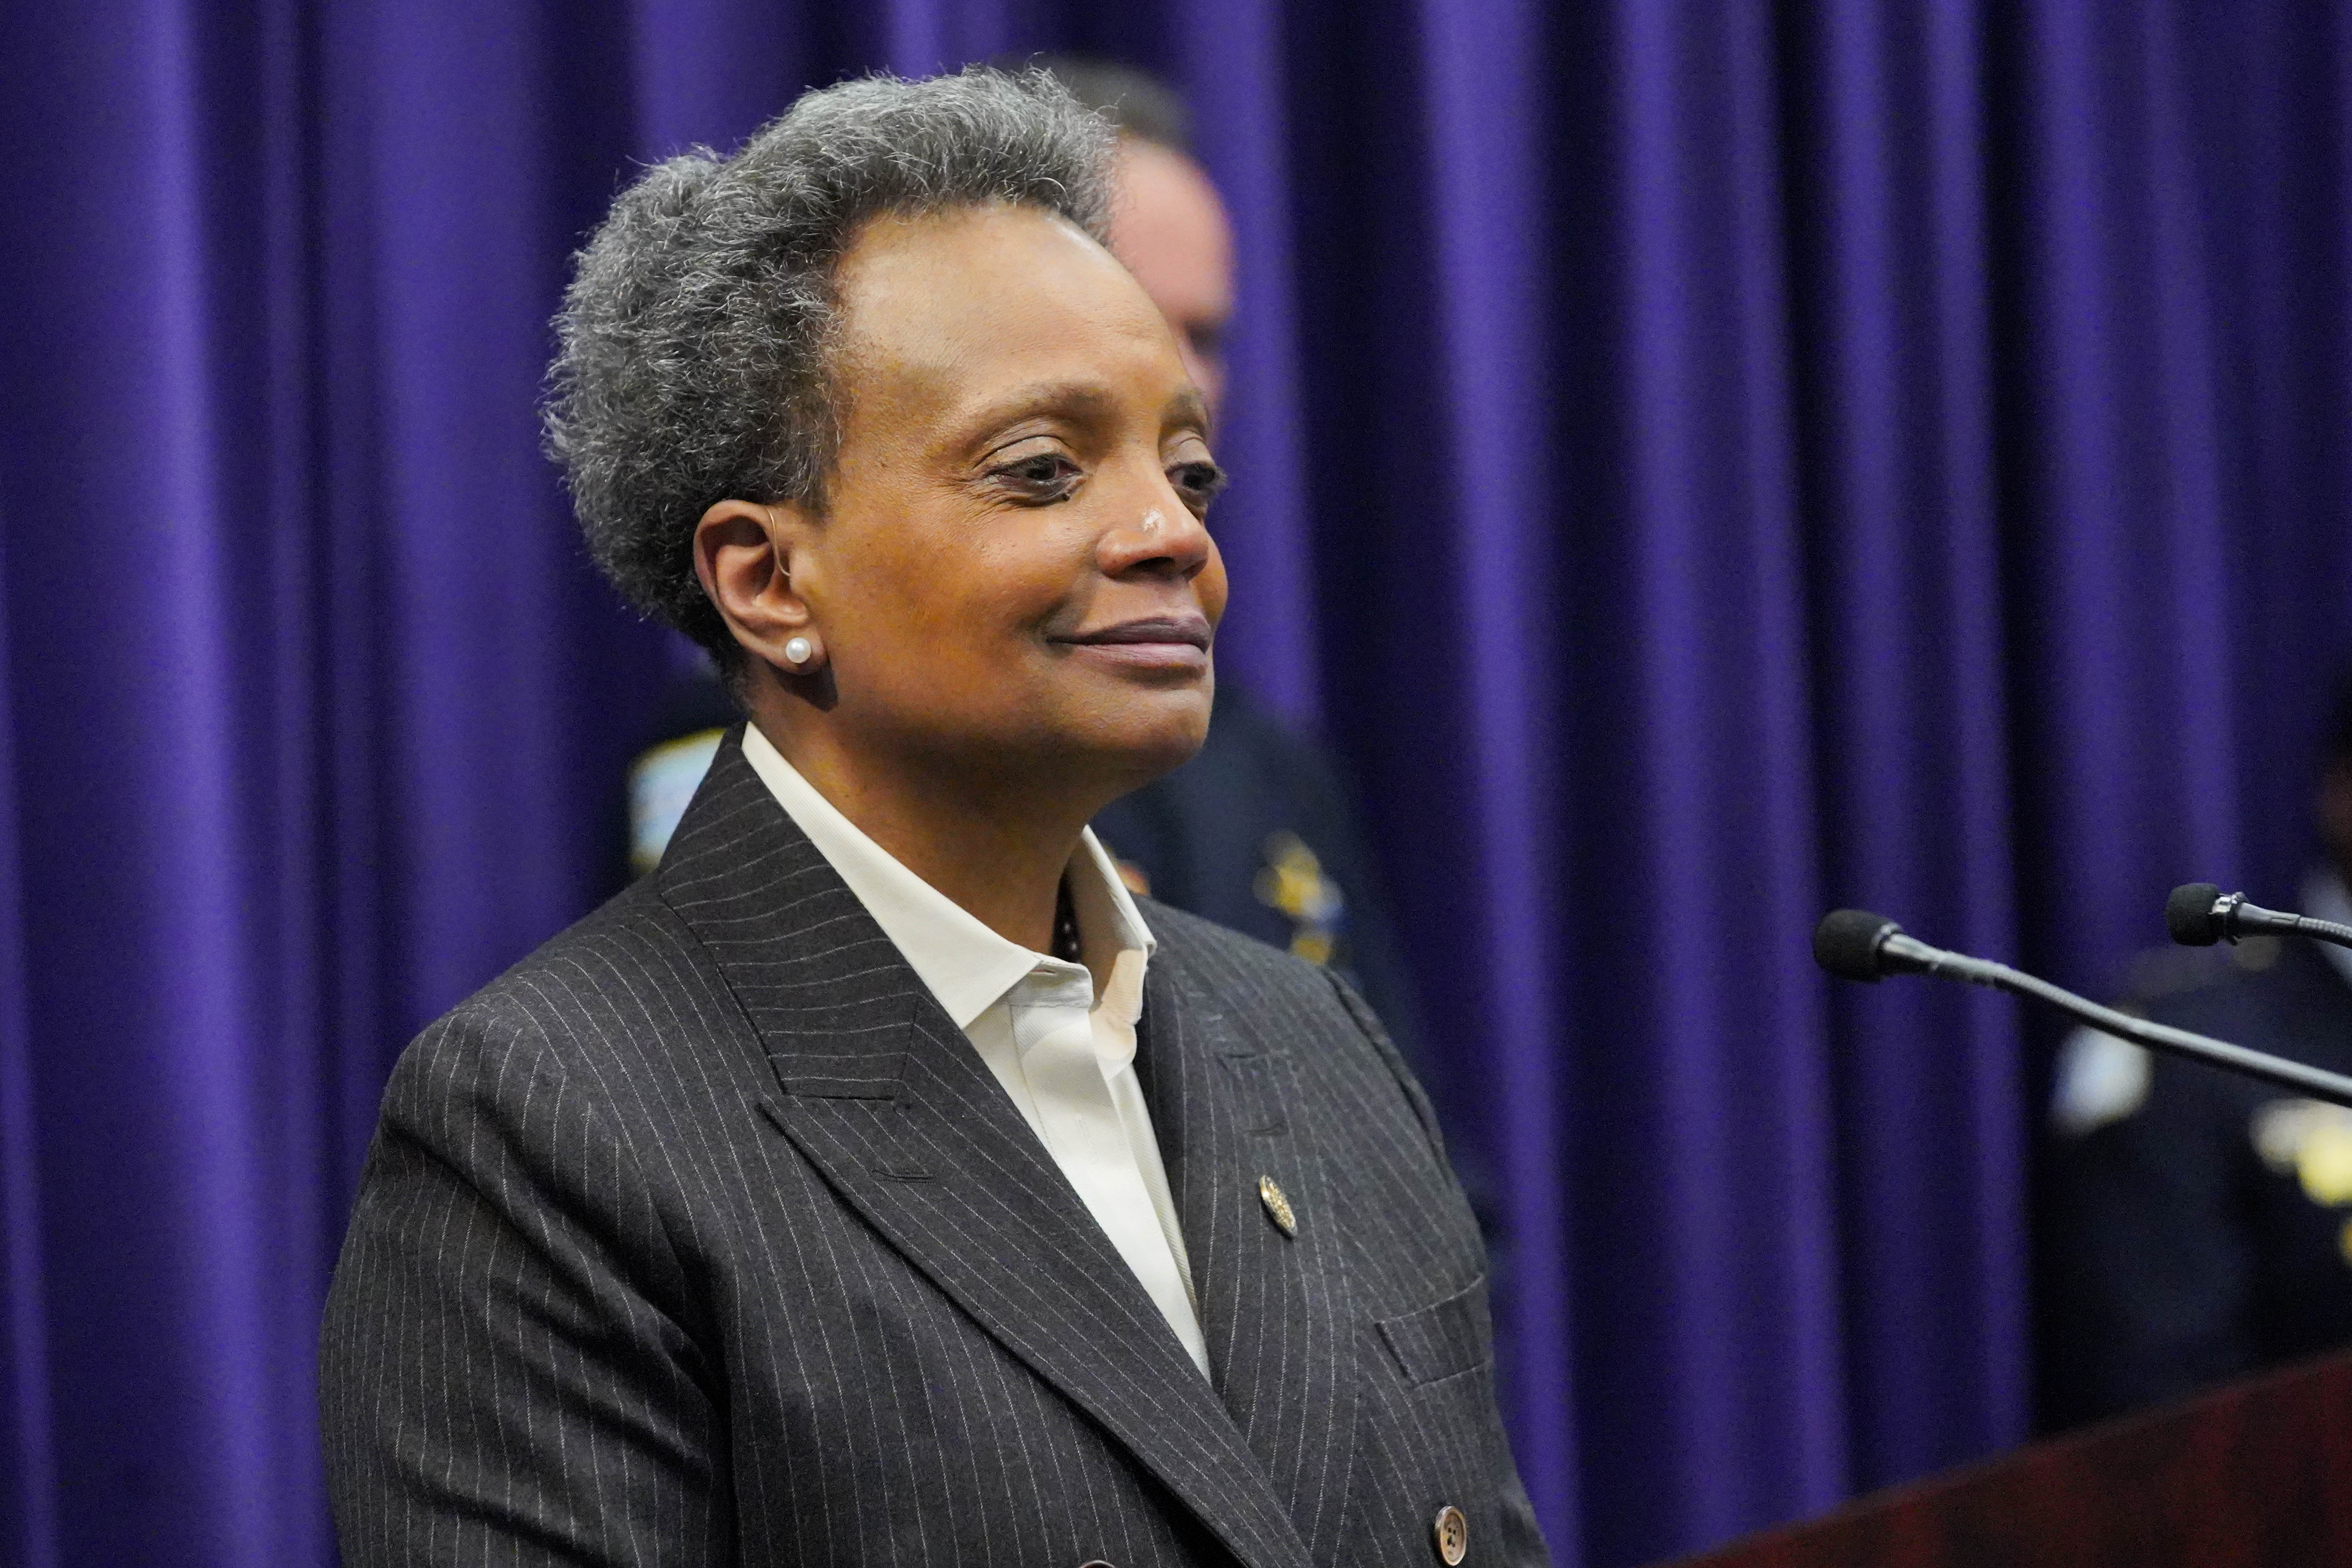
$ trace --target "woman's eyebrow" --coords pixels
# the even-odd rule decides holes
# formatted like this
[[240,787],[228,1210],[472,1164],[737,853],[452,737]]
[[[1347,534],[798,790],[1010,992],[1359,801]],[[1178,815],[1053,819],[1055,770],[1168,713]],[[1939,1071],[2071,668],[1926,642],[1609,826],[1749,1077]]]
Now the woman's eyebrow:
[[960,424],[960,444],[967,445],[985,439],[996,431],[1021,419],[1043,415],[1056,416],[1082,422],[1099,420],[1114,411],[1118,399],[1110,389],[1097,383],[1076,381],[1034,383],[1012,390],[976,409]]
[[1188,384],[1170,399],[1163,417],[1166,424],[1172,426],[1189,426],[1199,430],[1204,437],[1212,431],[1212,416],[1204,397],[1198,388]]

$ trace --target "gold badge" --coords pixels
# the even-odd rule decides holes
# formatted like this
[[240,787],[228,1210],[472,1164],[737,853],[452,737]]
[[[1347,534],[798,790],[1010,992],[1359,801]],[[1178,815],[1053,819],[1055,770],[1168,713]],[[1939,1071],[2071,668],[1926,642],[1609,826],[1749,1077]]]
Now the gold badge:
[[1283,914],[1293,925],[1290,952],[1316,964],[1328,963],[1336,952],[1344,919],[1345,898],[1337,882],[1328,876],[1314,851],[1297,834],[1283,830],[1269,837],[1263,846],[1265,862],[1255,879],[1254,892],[1259,902]]
[[1259,1180],[1258,1193],[1265,1208],[1278,1228],[1287,1237],[1296,1237],[1297,1226],[1295,1213],[1285,1193],[1271,1178],[1262,1175]]

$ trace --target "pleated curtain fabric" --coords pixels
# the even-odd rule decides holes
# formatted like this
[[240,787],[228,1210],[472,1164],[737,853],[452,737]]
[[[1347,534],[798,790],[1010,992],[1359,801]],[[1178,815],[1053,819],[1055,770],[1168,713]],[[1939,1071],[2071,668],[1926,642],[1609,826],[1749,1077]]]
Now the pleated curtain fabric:
[[1835,993],[1806,960],[1812,918],[1848,902],[2095,992],[2148,942],[2172,882],[2295,888],[2317,709],[2352,637],[2345,409],[2351,21],[2320,0],[1707,5],[1692,0],[1193,0],[908,3],[145,0],[121,6],[16,6],[0,25],[0,1561],[327,1563],[313,1369],[320,1300],[386,1071],[410,1033],[600,900],[619,860],[618,781],[680,648],[621,611],[585,564],[532,421],[564,259],[635,164],[698,141],[730,146],[809,83],[1055,48],[1102,51],[1160,69],[1194,98],[1201,156],[1234,204],[1243,279],[1220,455],[1239,479],[1217,524],[1236,583],[1221,669],[1326,737],[1352,769],[1419,984],[1429,1082],[1455,1147],[1490,1170],[1501,1243],[1493,1293],[1519,1462],[1559,1561],[1608,1568],[1697,1546],[2012,1442],[2032,1423],[2028,1151],[2053,1030],[1995,1000],[1911,986]]

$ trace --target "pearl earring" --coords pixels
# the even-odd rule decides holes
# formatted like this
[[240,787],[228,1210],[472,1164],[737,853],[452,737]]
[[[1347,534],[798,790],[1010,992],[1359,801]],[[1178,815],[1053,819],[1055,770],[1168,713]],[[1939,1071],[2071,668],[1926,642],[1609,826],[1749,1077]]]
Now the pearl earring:
[[814,656],[814,647],[810,638],[801,636],[794,636],[787,640],[782,650],[787,662],[796,667],[806,664]]

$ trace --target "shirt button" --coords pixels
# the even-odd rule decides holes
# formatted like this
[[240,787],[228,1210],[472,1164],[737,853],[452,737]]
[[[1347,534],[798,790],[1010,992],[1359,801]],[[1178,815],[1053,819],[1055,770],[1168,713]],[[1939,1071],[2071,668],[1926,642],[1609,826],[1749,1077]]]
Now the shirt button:
[[1457,1507],[1447,1505],[1439,1511],[1433,1522],[1434,1543],[1440,1559],[1449,1568],[1455,1568],[1465,1560],[1467,1548],[1467,1519]]

